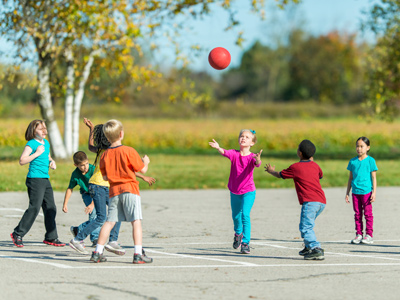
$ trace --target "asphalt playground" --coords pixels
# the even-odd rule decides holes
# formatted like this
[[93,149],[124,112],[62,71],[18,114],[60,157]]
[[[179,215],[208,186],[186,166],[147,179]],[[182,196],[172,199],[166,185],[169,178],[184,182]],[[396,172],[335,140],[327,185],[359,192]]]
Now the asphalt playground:
[[[306,261],[297,254],[303,247],[298,228],[300,208],[294,189],[258,189],[252,213],[252,230],[251,253],[245,256],[232,248],[233,228],[230,214],[229,195],[228,190],[158,190],[142,192],[143,226],[143,245],[148,255],[155,260],[151,265],[132,265],[133,247],[130,223],[122,224],[119,241],[128,250],[125,256],[119,256],[106,252],[108,262],[96,264],[89,261],[90,257],[77,253],[68,246],[60,248],[42,244],[44,232],[43,215],[39,215],[31,230],[24,238],[25,248],[16,248],[11,241],[10,234],[27,207],[28,199],[26,192],[0,192],[0,283],[1,299],[237,299],[400,299],[396,285],[400,282],[400,234],[399,201],[400,187],[379,187],[374,208],[374,245],[353,245],[349,242],[355,236],[352,206],[344,202],[345,188],[324,188],[327,198],[327,207],[317,220],[316,234],[325,251],[325,261]],[[67,244],[72,237],[69,228],[86,220],[79,192],[75,191],[69,202],[69,213],[62,213],[63,192],[55,192],[58,209],[57,220],[59,239]],[[87,238],[87,249],[92,252],[91,243]]]

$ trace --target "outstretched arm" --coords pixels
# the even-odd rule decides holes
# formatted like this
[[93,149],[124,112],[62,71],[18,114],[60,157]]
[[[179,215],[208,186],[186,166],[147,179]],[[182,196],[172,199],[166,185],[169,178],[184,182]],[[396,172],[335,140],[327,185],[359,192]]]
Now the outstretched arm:
[[146,176],[138,172],[135,172],[136,177],[140,178],[149,184],[149,186],[150,186],[156,182],[156,179],[148,176]]
[[273,166],[270,164],[266,164],[265,169],[265,171],[272,175],[273,176],[277,178],[282,178],[279,173],[280,172],[275,171],[275,166]]
[[256,166],[259,166],[261,163],[261,155],[263,150],[261,148],[260,152],[255,154],[256,164]]
[[209,144],[212,148],[217,149],[219,153],[223,155],[225,153],[224,149],[220,148],[219,144],[214,140],[216,139],[213,139],[213,142],[209,142]]
[[88,147],[89,151],[96,153],[97,153],[97,149],[98,148],[94,147],[94,136],[93,138],[94,130],[94,126],[92,122],[89,119],[85,118],[84,119],[84,123],[89,129],[90,130],[89,135]]

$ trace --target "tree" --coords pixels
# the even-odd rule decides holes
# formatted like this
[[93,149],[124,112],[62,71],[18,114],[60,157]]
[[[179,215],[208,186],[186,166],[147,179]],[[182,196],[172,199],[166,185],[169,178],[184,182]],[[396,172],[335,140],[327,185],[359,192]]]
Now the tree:
[[368,57],[369,71],[367,75],[367,83],[365,87],[367,96],[365,103],[370,110],[372,116],[388,120],[392,120],[399,113],[400,97],[400,46],[399,42],[400,38],[400,0],[382,0],[381,2],[374,5],[369,13],[369,18],[363,25],[363,29],[369,29],[376,33],[378,37],[376,44],[372,47]]
[[[46,120],[53,153],[55,158],[66,158],[78,148],[79,125],[79,115],[86,87],[89,79],[96,80],[96,73],[103,69],[116,76],[123,71],[127,72],[132,80],[148,83],[155,74],[152,68],[136,65],[133,52],[141,54],[140,42],[149,38],[169,24],[178,31],[180,26],[172,26],[171,21],[182,15],[200,16],[210,13],[214,4],[218,4],[231,12],[228,28],[237,24],[234,11],[230,11],[232,1],[176,0],[167,1],[159,0],[115,0],[111,1],[49,0],[34,1],[22,0],[1,0],[2,6],[0,12],[0,33],[16,46],[16,55],[22,62],[31,61],[37,65],[37,86],[42,117]],[[58,89],[65,99],[64,142],[61,136],[54,114],[52,101],[57,101],[52,92]],[[64,79],[58,87],[54,87],[53,73],[56,67],[62,60],[66,62],[66,71]],[[263,0],[253,0],[252,7],[259,12],[262,8]],[[282,7],[289,2],[299,2],[296,0],[275,0]]]

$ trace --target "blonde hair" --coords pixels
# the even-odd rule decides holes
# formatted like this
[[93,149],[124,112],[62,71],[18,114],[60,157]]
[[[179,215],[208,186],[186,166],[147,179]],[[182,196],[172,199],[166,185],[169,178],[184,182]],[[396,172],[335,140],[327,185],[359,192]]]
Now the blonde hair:
[[240,132],[238,139],[239,140],[242,134],[242,133],[247,131],[251,133],[252,135],[252,141],[255,145],[257,142],[256,132],[254,130],[246,129],[242,129]]
[[123,131],[123,126],[121,122],[117,120],[113,119],[108,121],[103,125],[103,132],[106,137],[109,141],[111,143],[113,143],[119,139],[121,131]]

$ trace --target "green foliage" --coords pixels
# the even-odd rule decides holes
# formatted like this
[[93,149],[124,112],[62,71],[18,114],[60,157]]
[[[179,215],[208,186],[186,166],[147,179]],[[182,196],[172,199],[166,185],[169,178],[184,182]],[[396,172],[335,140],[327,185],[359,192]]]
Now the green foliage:
[[364,25],[365,28],[370,28],[377,34],[379,38],[376,44],[371,50],[369,54],[368,61],[370,69],[367,75],[366,93],[367,97],[366,105],[370,110],[371,115],[388,120],[391,120],[399,114],[400,92],[400,46],[399,42],[400,38],[400,18],[399,14],[400,8],[400,0],[382,0],[381,3],[375,4],[369,14],[370,18]]

